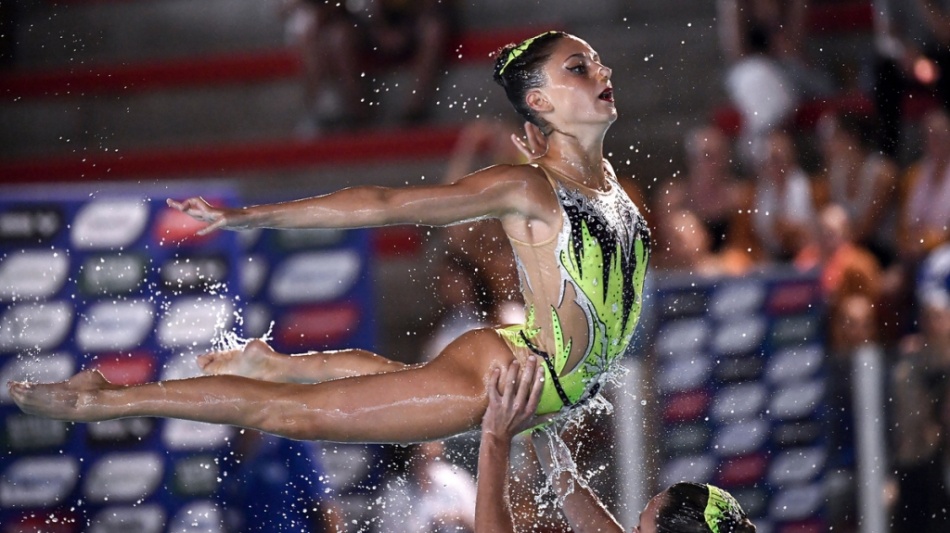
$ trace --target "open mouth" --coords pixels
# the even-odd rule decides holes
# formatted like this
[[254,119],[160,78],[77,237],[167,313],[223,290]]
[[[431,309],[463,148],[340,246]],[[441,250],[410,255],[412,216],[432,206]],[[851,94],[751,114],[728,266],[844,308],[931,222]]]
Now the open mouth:
[[597,97],[600,99],[609,102],[614,102],[613,93],[612,88],[607,88]]

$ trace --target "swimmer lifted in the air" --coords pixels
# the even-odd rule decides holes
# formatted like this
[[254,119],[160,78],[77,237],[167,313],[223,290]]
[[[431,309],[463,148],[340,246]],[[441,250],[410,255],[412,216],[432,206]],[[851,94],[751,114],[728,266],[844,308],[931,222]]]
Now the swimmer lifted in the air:
[[[65,382],[54,384],[11,383],[10,394],[25,412],[59,419],[91,421],[134,416],[160,416],[248,427],[296,439],[366,442],[408,442],[442,438],[477,428],[489,402],[484,389],[493,368],[504,368],[535,353],[544,363],[546,382],[537,413],[552,413],[577,404],[596,394],[607,367],[627,349],[640,314],[642,287],[649,253],[648,232],[644,219],[624,192],[601,152],[606,131],[617,116],[609,70],[586,42],[563,32],[548,32],[502,50],[496,60],[495,77],[518,112],[537,129],[528,128],[530,145],[547,147],[530,165],[501,165],[480,170],[452,184],[404,188],[356,187],[298,201],[236,209],[215,208],[198,197],[169,205],[210,224],[203,230],[259,228],[352,228],[402,224],[447,225],[487,217],[499,218],[515,250],[526,304],[526,324],[473,331],[462,335],[429,364],[406,366],[358,349],[288,356],[275,353],[262,341],[253,341],[241,352],[218,352],[199,357],[199,364],[209,376],[131,386],[110,385],[99,372],[86,370]],[[530,142],[539,128],[546,138]]]

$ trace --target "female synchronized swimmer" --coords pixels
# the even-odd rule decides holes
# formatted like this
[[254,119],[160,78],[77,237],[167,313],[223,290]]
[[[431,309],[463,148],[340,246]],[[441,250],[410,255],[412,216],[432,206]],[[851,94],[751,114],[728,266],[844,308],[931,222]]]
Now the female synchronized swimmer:
[[168,204],[210,225],[203,230],[258,228],[349,228],[404,224],[445,225],[487,217],[499,218],[516,254],[528,318],[523,325],[478,330],[462,335],[429,364],[405,366],[358,349],[288,356],[276,353],[261,341],[251,341],[243,351],[210,353],[197,361],[208,376],[130,386],[115,386],[90,369],[58,384],[11,383],[10,395],[26,413],[68,420],[91,421],[134,416],[160,416],[247,427],[290,438],[358,442],[409,442],[442,438],[477,428],[489,402],[484,389],[493,369],[535,355],[543,360],[547,380],[537,412],[552,413],[577,405],[596,393],[610,364],[628,347],[640,312],[642,287],[649,251],[647,225],[638,210],[623,191],[602,152],[605,133],[616,117],[610,71],[585,41],[562,32],[548,32],[501,50],[493,74],[518,112],[543,133],[546,152],[527,165],[503,165],[486,168],[449,185],[398,188],[356,187],[298,201],[236,209],[215,208],[198,198]]
[[[512,438],[537,422],[536,410],[540,400],[544,377],[535,358],[529,358],[522,368],[516,360],[507,368],[494,368],[490,377],[487,390],[489,401],[481,426],[482,431],[479,451],[475,533],[514,533],[514,524],[508,504],[506,487]],[[714,485],[682,482],[673,485],[653,497],[640,514],[634,533],[755,533],[756,528],[732,495]],[[554,490],[563,501],[561,508],[573,532],[621,533],[625,530],[606,508],[594,492],[569,469],[554,471],[554,464],[572,464],[570,453],[563,444],[551,447],[543,431],[532,432],[532,442],[543,469],[550,475]]]

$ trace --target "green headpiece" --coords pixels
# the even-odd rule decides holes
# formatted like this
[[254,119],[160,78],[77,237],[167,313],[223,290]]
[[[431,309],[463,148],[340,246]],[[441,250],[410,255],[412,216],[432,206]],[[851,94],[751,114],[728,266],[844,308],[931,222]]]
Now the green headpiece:
[[538,39],[547,35],[557,33],[559,32],[551,30],[527,39],[508,52],[508,54],[503,65],[499,71],[499,75],[501,75],[510,63],[521,55]]
[[736,499],[729,493],[711,484],[707,484],[708,490],[708,501],[704,513],[705,521],[712,533],[730,533],[726,531],[720,531],[719,525],[721,521],[728,517],[732,523],[738,523],[742,521],[744,513]]

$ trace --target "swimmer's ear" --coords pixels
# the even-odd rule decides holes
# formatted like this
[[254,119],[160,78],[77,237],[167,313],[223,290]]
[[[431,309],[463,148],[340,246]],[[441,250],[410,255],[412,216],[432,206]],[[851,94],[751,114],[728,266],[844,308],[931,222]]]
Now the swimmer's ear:
[[529,108],[530,108],[537,113],[545,113],[553,111],[554,107],[552,103],[539,87],[528,91],[525,97],[525,100]]

